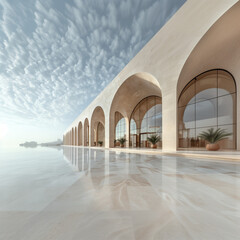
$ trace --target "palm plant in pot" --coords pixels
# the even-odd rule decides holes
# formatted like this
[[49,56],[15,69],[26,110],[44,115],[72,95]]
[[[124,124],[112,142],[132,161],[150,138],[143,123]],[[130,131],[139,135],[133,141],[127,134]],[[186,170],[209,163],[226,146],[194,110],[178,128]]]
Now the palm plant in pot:
[[120,137],[117,141],[120,143],[120,147],[124,148],[122,147],[124,147],[124,142],[125,144],[126,140],[123,136],[121,139]]
[[103,141],[98,141],[99,146],[102,147],[103,143]]
[[161,139],[161,137],[156,134],[154,134],[149,137],[147,137],[147,140],[151,143],[151,147],[153,148],[157,148],[157,144]]
[[222,140],[229,138],[227,137],[233,134],[227,132],[225,129],[221,129],[219,128],[216,130],[215,130],[212,128],[211,128],[206,131],[203,131],[200,135],[199,133],[199,137],[209,143],[206,144],[206,149],[210,151],[215,151],[219,150],[220,147],[218,143],[221,139]]

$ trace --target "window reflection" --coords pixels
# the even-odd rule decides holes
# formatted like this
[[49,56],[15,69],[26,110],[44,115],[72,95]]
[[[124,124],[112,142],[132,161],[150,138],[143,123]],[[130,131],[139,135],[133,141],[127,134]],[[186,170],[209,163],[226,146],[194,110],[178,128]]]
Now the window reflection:
[[115,143],[114,141],[115,146],[120,146],[119,142],[117,141],[116,140],[120,138],[126,138],[126,123],[125,119],[121,113],[117,112],[115,113]]
[[99,141],[104,142],[102,143],[104,147],[105,142],[104,144],[105,134],[105,130],[104,126],[100,121],[97,126],[96,142],[96,145],[100,144],[99,143]]
[[217,124],[217,98],[213,98],[215,99],[210,99],[205,101],[199,102],[196,103],[196,128],[205,127],[209,127],[216,126]]
[[[150,147],[150,143],[147,141],[147,137],[149,137],[154,134],[158,134],[161,138],[162,134],[162,101],[160,97],[155,96],[151,96],[142,100],[135,108],[131,116],[130,123],[130,139],[129,146],[132,147],[141,147],[143,148]],[[162,142],[160,142],[157,144],[159,148],[162,146]]]
[[202,74],[192,80],[181,93],[178,103],[178,122],[179,148],[204,148],[206,143],[197,137],[201,132],[211,128],[215,129],[220,128],[225,129],[233,134],[229,138],[220,142],[220,146],[224,149],[232,149],[236,148],[235,138],[236,136],[235,126],[236,122],[235,106],[236,102],[236,91],[235,82],[232,76],[227,72],[223,70],[213,70]]
[[204,73],[198,77],[196,79],[196,88],[195,92],[196,98],[196,102],[204,101],[208,99],[215,98],[217,97],[217,70],[215,70],[210,72]]
[[[236,96],[235,95],[237,94],[227,94],[229,95],[222,96],[218,98],[218,124],[220,125],[237,123],[235,122],[236,118],[235,113],[234,109],[235,109]],[[232,108],[228,106],[233,106],[233,108]]]

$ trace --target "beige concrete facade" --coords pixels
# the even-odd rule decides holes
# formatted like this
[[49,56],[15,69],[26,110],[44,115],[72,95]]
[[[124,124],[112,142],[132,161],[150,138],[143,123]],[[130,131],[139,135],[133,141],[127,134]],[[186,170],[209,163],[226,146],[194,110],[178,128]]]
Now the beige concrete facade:
[[[188,0],[178,11],[165,25],[125,67],[115,78],[79,116],[74,121],[66,130],[64,134],[64,145],[75,145],[94,146],[94,132],[97,132],[98,121],[104,128],[104,147],[114,147],[114,133],[115,129],[114,120],[114,115],[116,111],[120,112],[126,120],[126,135],[128,141],[129,131],[129,121],[131,113],[139,101],[148,96],[153,95],[158,96],[162,98],[162,147],[163,151],[175,151],[178,147],[177,104],[179,95],[185,86],[196,76],[206,71],[213,69],[223,69],[231,73],[235,79],[237,91],[237,103],[240,103],[240,45],[240,2],[236,0],[200,0]],[[237,104],[237,116],[236,127],[237,135],[237,149],[240,150],[240,109]]]

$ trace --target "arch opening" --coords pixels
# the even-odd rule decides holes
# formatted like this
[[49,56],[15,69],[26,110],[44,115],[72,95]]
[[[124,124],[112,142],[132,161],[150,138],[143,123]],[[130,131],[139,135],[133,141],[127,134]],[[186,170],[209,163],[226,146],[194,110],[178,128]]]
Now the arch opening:
[[84,122],[84,146],[89,146],[89,122],[87,118],[86,118]]
[[180,95],[178,101],[178,147],[181,149],[191,148],[192,149],[198,149],[205,148],[206,142],[199,138],[199,134],[211,128],[218,129],[224,129],[232,135],[225,140],[220,141],[219,144],[222,149],[236,149],[236,84],[232,75],[225,70],[219,69],[214,70],[210,70],[199,75],[193,79],[185,86]]
[[[112,102],[110,113],[110,134],[109,143],[110,147],[117,146],[120,144],[116,140],[120,137],[125,137],[127,141],[126,142],[125,146],[129,147],[131,144],[133,147],[133,137],[130,133],[130,119],[134,109],[142,100],[146,98],[151,96],[155,96],[161,98],[162,94],[160,88],[159,83],[155,77],[148,73],[138,73],[131,76],[124,81],[117,91]],[[138,147],[141,147],[140,143]]]
[[[136,147],[147,148],[151,147],[151,143],[146,139],[154,135],[158,135],[162,140],[162,101],[161,97],[155,96],[149,96],[140,101],[134,109],[131,115],[130,120],[130,139],[129,146],[136,148]],[[160,148],[162,147],[162,141],[157,142],[157,147]]]
[[82,146],[82,124],[83,123],[79,122],[78,127],[78,146]]
[[103,109],[99,106],[94,109],[91,120],[91,146],[105,146],[105,115]]

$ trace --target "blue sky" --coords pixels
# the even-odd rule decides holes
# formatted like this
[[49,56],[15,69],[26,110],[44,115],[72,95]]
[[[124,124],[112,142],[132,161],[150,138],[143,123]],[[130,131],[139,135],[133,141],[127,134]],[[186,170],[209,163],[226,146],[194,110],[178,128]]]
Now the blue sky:
[[17,144],[24,141],[35,140],[41,142],[55,140],[61,137],[64,130],[111,81],[177,10],[186,0],[67,0],[46,0],[42,1],[30,0],[0,0],[0,146],[6,144]]

